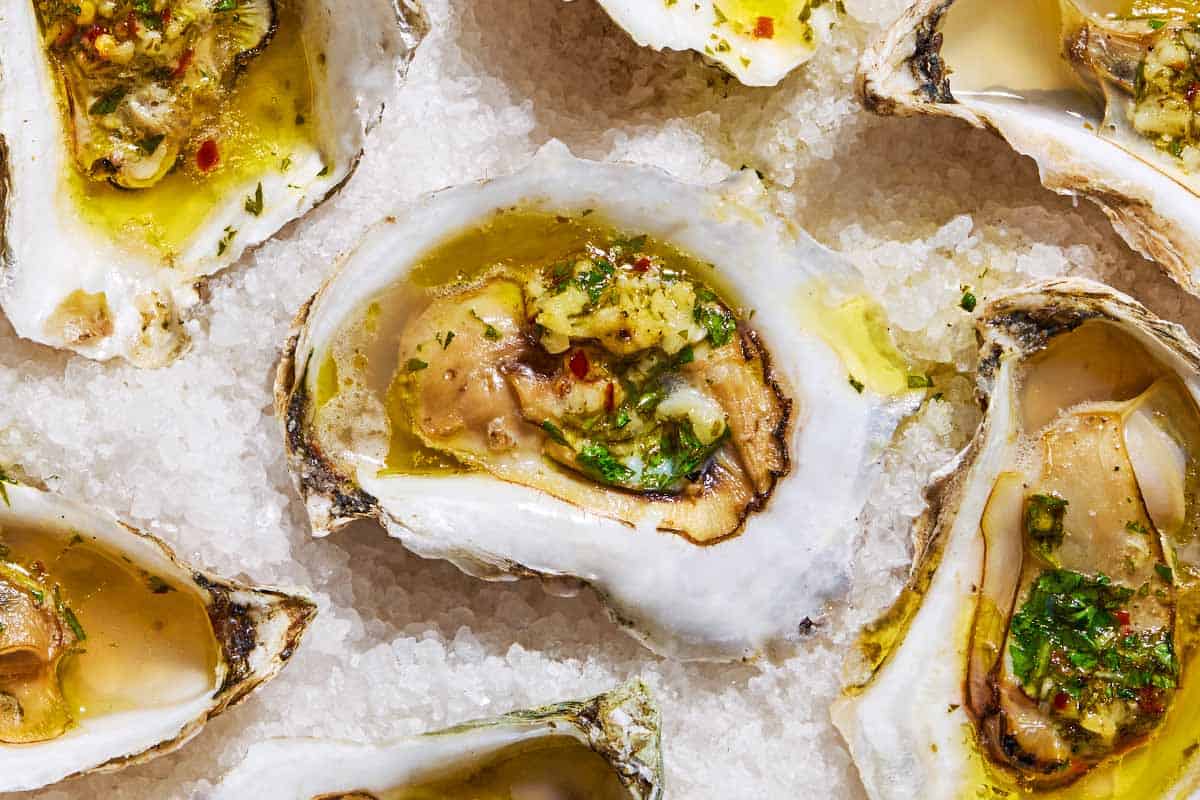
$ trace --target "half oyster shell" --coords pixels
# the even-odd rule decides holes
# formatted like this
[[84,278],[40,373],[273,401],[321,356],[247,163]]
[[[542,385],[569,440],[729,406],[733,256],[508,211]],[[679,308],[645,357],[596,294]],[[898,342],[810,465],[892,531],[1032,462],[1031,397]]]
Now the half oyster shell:
[[919,0],[862,55],[857,88],[866,107],[881,114],[927,114],[954,117],[1001,135],[1015,150],[1036,160],[1043,184],[1057,193],[1083,196],[1100,206],[1123,238],[1141,254],[1158,262],[1171,278],[1193,294],[1200,293],[1200,239],[1192,222],[1200,210],[1200,147],[1200,101],[1195,87],[1199,13],[1187,3],[1164,6],[1132,0],[1020,0],[1002,5],[979,0]]
[[629,33],[638,44],[658,50],[693,50],[721,67],[747,86],[774,86],[794,69],[810,59],[828,38],[842,11],[840,0],[689,0],[685,2],[646,2],[642,0],[597,0],[619,26]]
[[316,609],[309,599],[277,590],[246,586],[209,575],[180,562],[161,541],[48,492],[4,479],[0,509],[0,792],[33,790],[82,773],[115,770],[152,759],[181,747],[209,721],[274,676],[291,657]]
[[510,713],[499,718],[468,723],[442,731],[376,745],[313,739],[276,739],[252,746],[242,763],[219,785],[214,800],[232,800],[266,795],[279,800],[407,800],[458,796],[468,785],[473,796],[527,798],[587,797],[596,800],[659,800],[663,793],[658,709],[644,684],[634,682],[594,698]]
[[321,202],[352,174],[384,103],[421,37],[424,21],[409,1],[367,0],[349,16],[341,5],[320,0],[15,0],[0,9],[0,206],[0,262],[6,272],[0,302],[20,336],[99,359],[123,357],[142,367],[171,362],[187,344],[180,315],[199,299],[199,283]]
[[980,313],[980,400],[987,413],[973,441],[929,490],[930,509],[916,527],[918,561],[912,582],[892,611],[865,632],[860,653],[867,671],[834,706],[833,715],[872,798],[959,798],[967,795],[1137,798],[1185,795],[1200,779],[1193,743],[1200,732],[1193,710],[1199,690],[1196,605],[1200,592],[1200,506],[1196,502],[1200,461],[1200,351],[1180,327],[1157,319],[1127,296],[1088,281],[1066,279],[999,295]]
[[684,658],[737,659],[798,638],[797,624],[844,585],[855,525],[880,454],[898,422],[919,400],[855,269],[773,215],[752,172],[711,187],[684,184],[655,169],[582,161],[553,146],[517,175],[433,194],[375,229],[299,316],[278,373],[275,395],[293,470],[317,536],[362,517],[374,518],[421,556],[449,559],[469,574],[496,581],[528,576],[585,581],[605,598],[616,620],[654,650]]

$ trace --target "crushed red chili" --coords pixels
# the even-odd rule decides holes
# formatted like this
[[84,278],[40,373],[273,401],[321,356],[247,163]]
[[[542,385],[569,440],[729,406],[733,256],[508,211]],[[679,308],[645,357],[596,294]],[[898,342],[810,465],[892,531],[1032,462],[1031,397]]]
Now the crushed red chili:
[[761,16],[756,19],[756,24],[753,31],[754,38],[759,39],[772,39],[774,36],[774,22],[773,17]]
[[184,51],[181,55],[178,63],[172,73],[172,78],[178,78],[183,76],[191,64],[194,58],[194,50],[190,48]]
[[605,408],[606,412],[611,413],[615,410],[615,386],[613,382],[609,381],[605,390]]
[[633,264],[633,268],[636,272],[643,273],[649,270],[652,263],[650,258],[642,256]]
[[569,361],[569,369],[576,378],[581,380],[585,378],[589,372],[590,366],[586,353],[582,350],[575,350]]
[[1053,702],[1054,708],[1061,711],[1066,708],[1070,700],[1070,696],[1064,692],[1058,692],[1054,697]]
[[210,138],[203,142],[197,152],[196,157],[196,164],[201,171],[208,172],[215,168],[219,162],[220,158],[217,144],[215,140]]
[[1129,626],[1131,620],[1130,613],[1126,610],[1120,609],[1113,612],[1114,619],[1122,626]]

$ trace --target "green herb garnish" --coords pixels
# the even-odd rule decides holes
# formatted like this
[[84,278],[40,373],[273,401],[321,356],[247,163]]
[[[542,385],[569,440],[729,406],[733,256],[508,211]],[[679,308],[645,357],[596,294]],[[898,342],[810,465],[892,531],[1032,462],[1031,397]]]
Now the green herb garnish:
[[120,103],[128,93],[128,88],[124,86],[117,86],[110,90],[93,102],[89,109],[90,115],[105,115],[113,113],[118,107]]
[[429,366],[428,363],[420,359],[414,357],[409,359],[406,364],[406,368],[409,373],[420,371],[425,369]]
[[1024,514],[1024,529],[1035,548],[1044,555],[1048,556],[1053,550],[1061,545],[1065,536],[1064,519],[1068,501],[1058,496],[1046,494],[1034,494],[1027,499]]
[[261,181],[259,181],[254,196],[248,196],[245,201],[245,210],[255,216],[261,215],[264,206],[263,195],[263,189]]

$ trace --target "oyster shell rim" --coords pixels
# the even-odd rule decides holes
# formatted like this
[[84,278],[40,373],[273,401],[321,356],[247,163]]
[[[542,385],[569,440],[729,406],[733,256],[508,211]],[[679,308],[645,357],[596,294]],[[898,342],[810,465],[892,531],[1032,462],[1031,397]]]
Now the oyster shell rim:
[[[1152,340],[1163,362],[1173,369],[1189,369],[1200,378],[1200,346],[1181,325],[1157,316],[1136,299],[1107,285],[1088,279],[1069,277],[1031,283],[997,293],[982,306],[975,324],[980,353],[975,394],[984,416],[969,442],[932,476],[924,491],[927,508],[914,522],[910,533],[915,555],[908,576],[896,601],[884,608],[877,620],[866,625],[845,657],[842,692],[830,707],[830,717],[870,798],[898,798],[906,795],[878,793],[879,782],[862,770],[854,734],[865,726],[854,710],[861,698],[869,692],[904,646],[940,567],[946,546],[968,534],[955,531],[958,515],[972,482],[972,473],[985,453],[991,432],[993,388],[1003,364],[1010,360],[1022,361],[1045,349],[1051,340],[1088,322],[1100,321],[1138,330],[1137,341]],[[972,600],[966,633],[954,632],[949,647],[955,659],[962,659],[961,703],[956,694],[948,713],[963,711],[970,732],[964,735],[979,752],[964,747],[965,756],[987,759],[975,724],[967,707],[965,679],[979,593],[976,582],[969,593],[963,587],[946,588]],[[1176,788],[1199,785],[1200,758],[1185,758],[1171,785]],[[868,654],[870,632],[880,625],[890,626],[896,635],[877,660]],[[943,780],[929,796],[948,799],[961,796]],[[872,743],[860,758],[873,764],[880,761],[878,747]],[[987,768],[1011,776],[1009,768],[987,761]],[[929,754],[915,746],[901,751],[911,757]],[[935,757],[942,751],[931,732],[923,747],[932,742]],[[1198,403],[1199,382],[1188,386]],[[958,789],[966,791],[967,779],[960,774]],[[905,596],[914,594],[918,602],[905,604]],[[922,687],[909,685],[911,693],[920,695]],[[1110,769],[1113,761],[1107,758],[1100,762]]]
[[[34,513],[14,511],[15,502],[29,492],[35,502],[48,504],[43,517],[66,518],[53,508],[65,508],[92,520],[96,527],[83,531],[92,537],[105,525],[110,531],[96,536],[106,550],[125,555],[129,550],[113,541],[129,536],[141,546],[147,547],[177,571],[177,578],[190,580],[189,588],[204,603],[219,653],[214,677],[220,680],[206,696],[204,712],[183,724],[170,739],[163,740],[135,752],[112,755],[96,765],[77,767],[44,783],[20,783],[19,775],[12,784],[0,783],[0,793],[43,789],[92,774],[110,773],[145,763],[178,750],[201,732],[208,722],[247,698],[251,693],[277,676],[295,653],[317,613],[316,601],[300,590],[245,584],[192,566],[180,559],[170,545],[152,534],[125,523],[108,510],[72,500],[23,475],[18,480],[5,471],[2,483],[7,497],[2,514],[26,515],[37,524],[51,524]],[[279,617],[286,627],[274,635],[274,641],[263,641],[260,634]],[[17,747],[28,754],[47,742],[22,745],[0,745],[0,751]],[[235,616],[240,617],[234,625],[227,625]],[[246,633],[253,633],[253,640],[247,640]],[[81,723],[64,735],[80,729]]]
[[[1200,239],[1185,226],[1182,212],[1172,216],[1159,212],[1157,198],[1130,194],[1130,183],[1097,159],[1058,166],[1052,155],[1037,148],[1048,148],[1040,131],[1020,133],[1007,132],[1011,126],[992,113],[966,105],[952,94],[950,74],[940,56],[942,34],[937,28],[956,0],[914,0],[897,19],[863,50],[854,79],[855,93],[864,108],[880,116],[928,116],[955,118],[1000,137],[1019,155],[1031,157],[1037,163],[1040,182],[1047,189],[1063,196],[1082,196],[1098,206],[1127,245],[1157,266],[1188,293],[1200,297],[1200,270],[1193,270],[1188,264],[1200,264]],[[1178,202],[1192,201],[1200,211],[1200,198],[1169,175],[1093,133],[1089,137],[1133,159],[1160,179]],[[887,84],[902,68],[911,70],[911,92],[892,90]]]

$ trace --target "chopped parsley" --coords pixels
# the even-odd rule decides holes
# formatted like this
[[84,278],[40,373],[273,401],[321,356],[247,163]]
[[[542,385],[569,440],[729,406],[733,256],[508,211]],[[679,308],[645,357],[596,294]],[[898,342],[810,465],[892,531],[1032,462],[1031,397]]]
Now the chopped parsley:
[[1034,494],[1027,499],[1023,518],[1024,530],[1035,550],[1049,558],[1054,550],[1062,544],[1065,536],[1064,519],[1068,501],[1055,495],[1045,494]]
[[715,347],[721,347],[730,342],[736,329],[736,322],[732,314],[723,307],[706,304],[698,304],[694,310],[695,321],[705,329],[708,341]]
[[218,243],[217,251],[217,255],[220,256],[224,254],[232,243],[238,232],[235,228],[228,226],[224,229],[224,235]]
[[909,389],[915,389],[928,388],[932,387],[934,383],[931,377],[927,375],[910,374],[907,378],[907,385]]
[[263,191],[262,182],[258,182],[255,194],[246,198],[244,207],[247,212],[256,216],[260,216],[264,208]]
[[116,111],[120,103],[128,93],[128,87],[122,86],[118,86],[111,89],[93,102],[89,108],[89,114],[100,116],[110,114]]
[[147,137],[138,142],[138,147],[144,152],[149,155],[154,154],[165,137],[165,134],[155,134]]
[[414,357],[409,359],[406,364],[406,368],[409,373],[420,371],[425,369],[429,366],[428,363],[420,359]]
[[864,383],[858,380],[851,374],[848,379],[850,385],[856,392],[861,394],[864,389]]
[[1117,619],[1128,614],[1121,610],[1135,594],[1133,590],[1113,583],[1105,576],[1092,577],[1060,568],[1042,572],[1011,624],[1009,650],[1014,673],[1027,694],[1038,700],[1064,693],[1084,708],[1106,704],[1115,699],[1138,700],[1143,690],[1173,689],[1177,684],[1178,664],[1169,632],[1160,630],[1131,631]]
[[576,461],[585,471],[597,479],[607,484],[623,484],[634,476],[634,471],[615,458],[606,446],[592,442],[586,442],[576,455]]
[[965,291],[960,301],[960,307],[965,311],[969,313],[974,311],[977,305],[977,298],[971,291]]
[[551,440],[558,444],[566,446],[568,442],[562,430],[550,420],[545,420],[541,426]]

